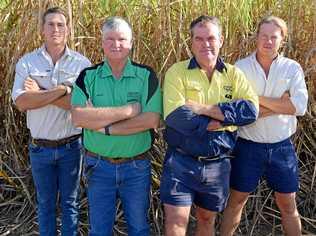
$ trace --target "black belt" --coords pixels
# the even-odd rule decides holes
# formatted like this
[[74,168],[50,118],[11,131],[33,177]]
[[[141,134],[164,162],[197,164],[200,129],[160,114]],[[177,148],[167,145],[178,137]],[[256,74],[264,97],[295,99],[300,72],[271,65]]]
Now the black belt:
[[31,138],[31,140],[30,142],[34,145],[43,147],[52,148],[58,147],[69,143],[73,141],[78,139],[81,135],[82,134],[78,134],[69,137],[57,140],[51,140],[41,139],[37,139]]
[[132,157],[119,157],[113,158],[100,155],[92,152],[86,149],[85,151],[86,155],[89,155],[91,157],[96,158],[107,161],[113,164],[119,164],[129,162],[135,160],[143,160],[148,159],[148,157],[147,152],[145,152],[136,156]]
[[200,162],[210,162],[219,160],[232,157],[231,153],[229,152],[219,155],[210,157],[208,156],[193,156],[187,153],[183,150],[180,148],[175,148],[176,151],[182,154],[190,157]]

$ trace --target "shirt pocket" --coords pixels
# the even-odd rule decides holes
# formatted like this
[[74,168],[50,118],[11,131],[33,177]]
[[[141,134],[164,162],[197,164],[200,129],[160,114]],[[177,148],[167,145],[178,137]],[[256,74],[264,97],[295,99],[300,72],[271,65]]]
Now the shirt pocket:
[[53,87],[52,83],[51,82],[51,74],[48,72],[30,72],[30,75],[31,79],[35,80],[39,86],[40,88],[45,89],[49,89]]
[[58,83],[61,84],[67,85],[71,87],[76,80],[79,75],[79,72],[70,70],[62,69],[59,70],[59,74]]
[[188,86],[185,90],[185,98],[186,100],[190,100],[194,101],[198,103],[203,103],[205,102],[203,98],[204,98],[203,94],[203,90],[202,87],[196,86]]
[[280,97],[287,91],[288,93],[290,89],[291,77],[287,76],[282,78],[283,77],[278,78],[275,82],[275,84],[273,84],[273,88],[271,96],[272,95],[274,97]]
[[129,103],[137,103],[135,102],[141,103],[142,98],[141,93],[140,91],[128,91],[126,97],[126,101],[127,105]]
[[230,84],[224,84],[222,87],[222,97],[220,102],[230,102],[233,98],[233,86]]

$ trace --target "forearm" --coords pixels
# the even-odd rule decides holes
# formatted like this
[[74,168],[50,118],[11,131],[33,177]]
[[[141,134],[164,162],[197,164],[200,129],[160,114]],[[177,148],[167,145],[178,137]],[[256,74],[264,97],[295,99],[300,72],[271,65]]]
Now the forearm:
[[210,118],[203,115],[199,115],[193,112],[190,108],[186,106],[183,106],[179,107],[170,113],[166,118],[166,125],[174,129],[184,135],[189,135],[193,133],[199,133],[196,135],[203,135],[206,131],[207,133],[207,126],[210,121]]
[[224,120],[222,121],[222,125],[226,126],[229,125],[241,126],[249,124],[253,122],[257,119],[258,113],[258,111],[255,105],[255,104],[248,100],[240,99],[236,100],[234,100],[229,102],[219,103],[218,106],[222,112],[224,116]]
[[205,133],[203,136],[198,136],[194,134],[186,136],[169,127],[166,127],[165,133],[164,137],[169,147],[181,149],[181,151],[189,155],[196,156],[216,156],[224,153],[230,150],[234,147],[235,143],[236,136],[236,132],[220,131],[213,131]]
[[269,109],[265,107],[261,106],[259,108],[259,117],[265,117],[273,115],[277,114],[276,113]]
[[72,120],[75,126],[94,130],[98,130],[113,123],[126,119],[130,118],[132,115],[127,106],[123,106],[119,107],[104,107],[100,108],[90,107],[73,107],[71,110],[72,116]]
[[296,110],[290,99],[290,97],[282,98],[273,98],[269,97],[259,96],[259,101],[260,105],[269,109],[275,113],[279,114],[294,115]]
[[223,121],[224,121],[224,117],[225,118],[222,112],[218,106],[216,105],[206,105],[205,108],[205,112],[204,110],[203,115],[205,115],[216,120]]
[[71,94],[69,94],[64,96],[63,96],[52,102],[51,104],[59,107],[60,108],[64,109],[65,110],[70,110],[71,108]]
[[53,102],[64,95],[67,91],[65,86],[58,86],[54,88],[49,90],[28,91],[27,91],[21,95],[16,99],[16,104],[19,110],[23,111],[27,110],[40,108],[47,105],[51,104]]
[[[149,129],[159,128],[160,116],[158,113],[150,112],[144,112],[146,113],[142,113],[135,117],[127,120],[122,121],[112,124],[109,128],[109,133],[112,135],[128,135],[137,133],[145,131]],[[101,129],[101,132],[104,132],[104,129]]]

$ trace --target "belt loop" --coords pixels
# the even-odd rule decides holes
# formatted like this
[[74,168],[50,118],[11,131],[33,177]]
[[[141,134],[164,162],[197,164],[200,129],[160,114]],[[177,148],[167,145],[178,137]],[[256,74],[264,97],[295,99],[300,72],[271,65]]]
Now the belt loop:
[[31,142],[30,142],[33,146],[37,146],[35,143],[33,138],[31,136]]
[[102,160],[101,155],[98,154],[97,157],[98,162],[100,162],[101,158]]

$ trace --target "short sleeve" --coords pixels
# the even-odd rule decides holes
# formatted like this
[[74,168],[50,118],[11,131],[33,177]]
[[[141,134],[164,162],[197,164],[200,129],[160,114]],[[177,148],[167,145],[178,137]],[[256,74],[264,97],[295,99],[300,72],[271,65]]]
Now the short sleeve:
[[148,79],[148,88],[147,97],[144,109],[143,108],[143,112],[155,112],[161,114],[162,114],[162,100],[161,91],[158,79],[154,71],[150,69],[150,73]]
[[85,82],[86,72],[86,70],[83,70],[79,75],[74,85],[72,93],[71,101],[71,105],[74,106],[85,106],[89,98],[89,94],[88,94]]

